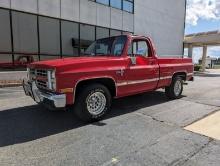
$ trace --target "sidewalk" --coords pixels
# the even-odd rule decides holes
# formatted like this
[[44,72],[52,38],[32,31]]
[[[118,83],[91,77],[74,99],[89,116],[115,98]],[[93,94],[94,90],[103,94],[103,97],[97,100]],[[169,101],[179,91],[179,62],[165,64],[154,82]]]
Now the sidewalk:
[[206,69],[206,71],[204,72],[199,71],[195,71],[194,74],[195,76],[210,77],[220,77],[220,69]]
[[22,85],[22,81],[25,77],[26,79],[27,72],[25,71],[11,71],[9,72],[0,72],[0,88],[5,87],[21,86]]

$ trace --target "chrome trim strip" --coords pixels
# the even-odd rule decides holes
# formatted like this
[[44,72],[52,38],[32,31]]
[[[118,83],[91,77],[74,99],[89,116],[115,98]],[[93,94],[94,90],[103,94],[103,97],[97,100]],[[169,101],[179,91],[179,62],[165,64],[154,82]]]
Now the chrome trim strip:
[[173,77],[171,76],[168,76],[164,77],[160,77],[160,80],[171,79]]
[[160,79],[158,78],[154,78],[156,79],[148,79],[142,80],[130,81],[129,80],[128,85],[136,84],[145,83],[157,81]]
[[121,86],[134,85],[134,84],[147,83],[161,80],[170,79],[173,77],[171,76],[168,76],[164,77],[152,79],[138,80],[125,82],[117,83],[116,85],[120,87]]
[[120,82],[122,83],[117,83],[116,86],[120,86],[118,87],[123,86],[129,85],[126,83],[128,82]]

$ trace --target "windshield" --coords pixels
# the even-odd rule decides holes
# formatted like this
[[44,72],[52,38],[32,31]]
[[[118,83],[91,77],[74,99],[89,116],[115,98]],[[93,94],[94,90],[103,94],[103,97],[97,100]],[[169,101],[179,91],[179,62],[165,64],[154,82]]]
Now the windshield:
[[108,38],[100,39],[92,43],[86,50],[84,54],[86,55],[95,56],[102,56],[111,55],[120,56],[122,53],[127,37],[125,36],[119,36],[117,37],[112,37]]

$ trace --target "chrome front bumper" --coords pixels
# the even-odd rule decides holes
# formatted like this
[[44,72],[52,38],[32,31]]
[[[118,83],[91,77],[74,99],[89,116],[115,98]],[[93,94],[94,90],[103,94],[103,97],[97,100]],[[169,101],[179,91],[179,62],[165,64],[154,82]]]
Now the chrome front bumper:
[[41,103],[43,104],[50,109],[54,109],[65,108],[66,104],[66,95],[64,94],[57,94],[49,92],[44,92],[38,89],[35,82],[34,81],[32,82],[24,80],[23,83],[23,87],[24,91],[27,96],[31,96],[37,103]]

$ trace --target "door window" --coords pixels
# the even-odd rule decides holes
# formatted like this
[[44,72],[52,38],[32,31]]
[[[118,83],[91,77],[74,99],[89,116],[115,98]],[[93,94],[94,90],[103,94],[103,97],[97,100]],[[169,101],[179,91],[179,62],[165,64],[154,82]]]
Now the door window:
[[120,36],[116,38],[112,49],[113,49],[113,55],[120,56],[122,54],[125,43],[127,38],[125,37],[127,36]]
[[129,56],[140,55],[138,56],[148,57],[149,55],[149,50],[148,45],[146,41],[140,40],[142,41],[134,41],[132,42],[132,46],[129,48],[128,53]]

